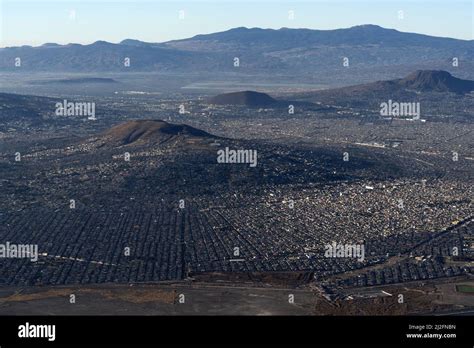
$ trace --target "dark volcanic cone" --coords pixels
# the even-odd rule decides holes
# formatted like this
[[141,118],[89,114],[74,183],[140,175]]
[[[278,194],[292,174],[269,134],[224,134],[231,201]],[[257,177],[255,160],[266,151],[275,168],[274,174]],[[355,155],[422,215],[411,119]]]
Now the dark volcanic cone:
[[208,102],[211,104],[224,105],[241,105],[257,107],[264,106],[270,106],[279,102],[267,94],[253,91],[243,91],[241,92],[236,92],[217,95],[217,96],[210,98]]
[[398,81],[399,84],[406,88],[422,91],[452,92],[457,93],[467,93],[474,90],[474,81],[460,79],[452,76],[449,72],[436,70],[419,70]]
[[148,143],[162,143],[177,137],[179,136],[191,139],[195,138],[206,139],[211,139],[216,137],[206,132],[184,124],[173,124],[160,120],[133,120],[118,125],[105,132],[104,135],[110,143],[117,144]]

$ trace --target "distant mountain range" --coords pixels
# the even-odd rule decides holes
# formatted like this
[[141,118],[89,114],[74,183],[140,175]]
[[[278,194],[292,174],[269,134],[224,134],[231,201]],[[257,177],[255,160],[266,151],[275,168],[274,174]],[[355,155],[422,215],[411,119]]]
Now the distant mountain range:
[[117,83],[119,82],[111,78],[102,78],[86,77],[81,78],[69,78],[59,79],[37,80],[31,81],[30,84],[37,85],[50,85],[54,84],[67,85],[77,85],[100,84],[110,84]]
[[[138,71],[202,73],[232,72],[310,76],[330,76],[336,71],[372,71],[372,77],[375,71],[382,71],[394,75],[422,68],[448,70],[455,56],[459,62],[459,71],[466,76],[472,74],[472,69],[468,69],[474,60],[474,41],[445,38],[402,32],[373,25],[363,25],[345,29],[329,30],[287,29],[237,28],[222,32],[196,36],[188,39],[171,41],[163,43],[151,43],[128,39],[116,44],[100,41],[87,45],[74,44],[60,45],[50,43],[37,47],[28,46],[4,48],[0,49],[0,71],[22,71],[128,72]],[[15,67],[15,58],[21,58],[21,68]],[[348,67],[343,66],[344,57],[348,59]],[[125,63],[128,57],[130,64]]]

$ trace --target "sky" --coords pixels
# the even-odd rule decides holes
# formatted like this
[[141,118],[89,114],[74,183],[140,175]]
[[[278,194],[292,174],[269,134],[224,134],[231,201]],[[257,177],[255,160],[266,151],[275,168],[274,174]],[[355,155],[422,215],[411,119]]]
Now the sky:
[[429,35],[474,40],[473,7],[474,0],[320,0],[206,0],[173,1],[169,0],[85,0],[77,1],[61,0],[37,1],[15,0],[0,0],[0,47],[27,45],[37,46],[52,42],[63,44],[72,43],[88,44],[100,40],[116,42],[129,38],[150,42],[160,42],[191,37],[195,35],[222,31],[237,27],[257,27],[278,29],[282,27],[320,29],[331,29],[344,28],[364,24],[374,24],[407,32],[415,32]]

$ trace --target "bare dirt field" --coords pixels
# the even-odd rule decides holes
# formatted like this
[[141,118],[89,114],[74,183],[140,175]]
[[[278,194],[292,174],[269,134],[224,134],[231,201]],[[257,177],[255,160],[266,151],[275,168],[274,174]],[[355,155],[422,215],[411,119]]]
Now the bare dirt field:
[[343,289],[337,299],[329,300],[322,295],[314,285],[308,285],[302,276],[289,277],[297,283],[290,281],[287,276],[277,276],[275,285],[273,277],[258,275],[247,276],[245,282],[231,282],[236,277],[242,280],[243,275],[230,277],[218,276],[206,276],[210,281],[191,281],[125,285],[109,284],[77,286],[11,287],[0,288],[0,315],[386,315],[469,314],[474,310],[474,295],[457,291],[457,285],[473,285],[473,281],[465,278],[455,278],[442,282],[416,282],[387,286]]

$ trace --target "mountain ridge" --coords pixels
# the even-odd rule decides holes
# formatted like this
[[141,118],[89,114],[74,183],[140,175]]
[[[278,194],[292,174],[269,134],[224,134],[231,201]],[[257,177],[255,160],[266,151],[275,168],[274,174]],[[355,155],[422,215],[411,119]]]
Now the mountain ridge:
[[[75,44],[60,45],[49,43],[36,47],[18,47],[0,48],[0,71],[108,72],[176,72],[181,73],[198,72],[215,76],[216,72],[295,76],[309,77],[316,76],[330,79],[344,73],[342,62],[343,57],[350,59],[350,67],[362,76],[366,75],[368,71],[377,71],[382,78],[394,73],[387,71],[387,67],[396,67],[401,71],[411,71],[424,67],[431,69],[445,68],[453,58],[457,56],[467,77],[472,75],[470,67],[474,59],[474,41],[431,36],[423,34],[402,32],[373,25],[363,25],[349,28],[325,30],[284,28],[276,29],[249,28],[239,27],[216,33],[202,34],[189,38],[158,43],[153,43],[127,38],[118,43],[112,43],[100,40],[87,45]],[[21,57],[21,68],[14,65],[16,57]],[[129,58],[130,64],[124,64],[124,58]],[[239,65],[234,64],[235,57],[239,59]]]
[[426,34],[421,33],[400,31],[392,28],[388,28],[373,24],[362,24],[344,28],[328,29],[296,28],[282,27],[277,29],[273,28],[249,27],[244,26],[231,28],[222,31],[205,34],[198,34],[187,38],[153,42],[130,38],[125,38],[118,42],[112,42],[104,40],[97,40],[88,44],[74,43],[61,44],[53,42],[46,42],[37,46],[25,45],[0,47],[0,49],[11,48],[32,47],[30,48],[45,47],[62,47],[72,45],[87,46],[99,43],[104,43],[118,45],[161,45],[169,43],[209,37],[230,33],[273,32],[294,32],[298,31],[305,32],[317,32],[324,33],[333,32],[370,30],[371,31],[383,31],[395,33],[417,35],[431,38],[453,40],[473,43],[474,39],[469,40],[449,37],[445,37]]

